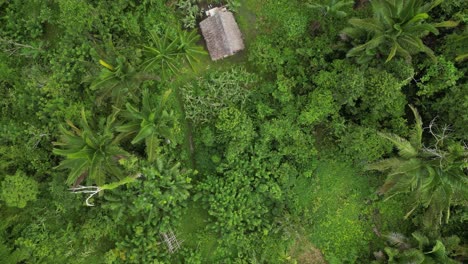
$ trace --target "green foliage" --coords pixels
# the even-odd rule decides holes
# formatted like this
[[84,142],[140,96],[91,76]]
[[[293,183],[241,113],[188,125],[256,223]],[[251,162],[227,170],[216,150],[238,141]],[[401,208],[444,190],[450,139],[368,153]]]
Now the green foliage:
[[409,239],[403,235],[398,233],[389,233],[386,237],[388,246],[384,248],[384,254],[381,250],[377,255],[378,259],[372,263],[390,263],[394,264],[403,263],[442,263],[453,264],[460,263],[450,256],[457,256],[456,250],[459,248],[460,239],[455,236],[441,239],[433,240],[424,235],[419,232],[414,232],[411,239]]
[[219,112],[221,108],[232,105],[238,106],[241,108],[246,104],[250,93],[250,89],[256,80],[256,76],[250,73],[242,67],[235,67],[228,71],[217,71],[209,73],[203,78],[198,78],[196,81],[188,83],[181,88],[186,115],[186,118],[196,124],[201,124],[213,120],[214,114]]
[[452,203],[456,202],[456,197],[467,197],[466,189],[467,177],[463,170],[467,167],[466,158],[468,154],[465,148],[454,142],[444,143],[445,134],[437,135],[430,124],[430,131],[436,140],[435,146],[427,147],[423,147],[422,140],[422,121],[417,111],[414,107],[410,106],[415,116],[415,125],[411,133],[409,141],[394,134],[386,133],[380,133],[379,135],[388,140],[395,146],[398,151],[398,158],[390,158],[382,160],[367,166],[368,170],[389,171],[385,184],[379,189],[379,193],[384,194],[389,198],[397,194],[408,193],[411,195],[411,201],[413,208],[407,213],[406,218],[413,213],[416,209],[421,207],[425,209],[425,215],[424,224],[428,227],[436,227],[442,223],[442,218],[445,213],[446,224],[450,215],[450,207]]
[[442,1],[432,1],[425,3],[421,0],[400,1],[382,0],[371,1],[372,8],[374,13],[373,18],[361,19],[353,18],[348,21],[353,26],[343,30],[344,34],[356,41],[355,47],[348,51],[347,57],[358,57],[358,62],[365,63],[377,56],[382,55],[386,56],[386,62],[388,62],[396,56],[400,56],[410,61],[412,55],[423,52],[434,59],[434,54],[432,50],[424,44],[421,38],[431,33],[438,34],[437,27],[456,27],[458,23],[451,21],[446,21],[439,23],[428,23],[424,22],[430,17],[427,13]]
[[[242,114],[240,111],[232,107],[222,109],[219,113],[218,117],[218,121],[216,124],[216,128],[222,132],[227,133],[228,133],[237,128],[241,122]],[[243,129],[238,129],[241,130]]]
[[188,29],[192,29],[196,27],[196,19],[200,17],[201,13],[200,9],[197,4],[200,0],[178,0],[177,4],[176,4],[178,9],[182,12],[183,16],[182,21],[184,27]]
[[103,60],[98,61],[103,67],[97,77],[92,82],[90,88],[92,90],[96,90],[98,94],[96,99],[98,104],[102,104],[105,99],[111,99],[114,105],[118,107],[122,105],[126,98],[137,101],[140,93],[140,85],[143,76],[137,71],[135,67],[123,57],[118,57],[115,59],[116,66],[109,64]]
[[440,98],[436,101],[431,101],[436,99],[431,98],[423,103],[424,107],[431,106],[431,107],[435,113],[439,114],[441,121],[448,124],[452,125],[453,137],[462,140],[466,138],[465,126],[468,121],[468,114],[465,110],[468,106],[468,95],[466,92],[466,85],[462,83],[457,85],[450,88],[446,91],[445,95]]
[[[351,1],[325,0],[308,1],[288,0],[171,0],[83,0],[0,0],[0,179],[2,187],[0,209],[0,263],[322,263],[370,263],[373,251],[381,249],[384,258],[415,254],[429,263],[447,263],[440,255],[463,258],[463,249],[455,244],[466,244],[466,174],[465,148],[468,99],[466,89],[466,1],[447,0],[431,10],[431,19],[426,13],[434,2],[381,0],[351,8]],[[238,57],[216,62],[209,61],[197,31],[186,31],[181,28],[196,28],[203,8],[210,4],[227,4],[240,26],[246,48]],[[363,164],[390,157],[392,143],[397,143],[404,163],[408,157],[420,160],[420,180],[389,201],[382,200],[373,192],[386,176],[370,177],[360,171]],[[429,237],[418,236],[407,240],[410,249],[405,251],[385,244],[378,236],[394,231],[408,234],[427,227],[440,216],[441,209],[443,216],[451,215],[449,223],[430,233]],[[425,111],[422,120],[436,119],[452,126],[438,129],[434,122],[421,135],[421,128],[410,130],[406,124],[405,106],[409,101]],[[339,40],[351,37],[340,33],[347,22],[342,16],[373,17],[369,20],[351,19],[360,33],[364,22],[373,21],[350,44]],[[65,182],[99,190],[102,196],[89,198],[96,207],[84,207],[82,195],[70,193]],[[384,64],[374,61],[360,65],[346,58],[346,51],[372,41],[358,55],[362,61],[384,57],[391,60]],[[178,253],[170,254],[160,235],[172,230],[182,243]],[[32,195],[25,211],[7,204],[24,194]],[[421,42],[437,54],[437,62],[418,55],[421,49],[431,54]],[[21,171],[32,184],[6,181]],[[419,201],[420,206],[412,212],[413,221],[401,220]],[[416,62],[413,66],[404,60],[406,54],[394,42],[409,53]],[[452,26],[458,27],[442,30],[435,37],[435,27]],[[69,128],[59,127],[63,120],[68,120]],[[462,239],[444,239],[455,233]],[[378,9],[379,3],[391,8]],[[53,140],[60,141],[54,151]],[[386,131],[384,138],[376,131]],[[57,166],[68,171],[52,170]]]
[[347,157],[353,161],[359,163],[365,163],[374,161],[378,159],[391,151],[391,144],[386,141],[377,135],[376,130],[366,127],[354,125],[347,125],[344,130],[339,132],[339,146],[345,157]]
[[220,133],[218,142],[226,144],[227,148],[225,154],[226,158],[231,161],[235,160],[250,147],[256,134],[252,120],[246,116],[246,115],[235,108],[231,107],[227,107],[220,110],[215,126]]
[[171,36],[168,30],[163,36],[162,36],[155,32],[150,33],[151,46],[144,46],[144,50],[146,59],[143,62],[143,70],[146,71],[158,72],[161,77],[165,79],[169,78],[179,72],[184,63],[188,64],[189,66],[193,68],[195,62],[198,62],[198,57],[207,53],[202,48],[196,44],[199,39],[199,36],[196,31],[189,32],[180,30]]
[[163,36],[159,36],[157,32],[151,32],[150,35],[152,43],[151,42],[152,46],[145,46],[144,51],[145,49],[147,59],[143,63],[144,68],[142,69],[145,71],[149,71],[160,72],[161,76],[165,78],[176,73],[180,70],[179,67],[179,55],[177,51],[177,39],[170,39],[167,32]]
[[[368,209],[363,202],[364,198],[369,192],[369,188],[365,175],[360,175],[346,164],[331,162],[324,162],[319,164],[313,179],[308,182],[307,186],[310,191],[306,217],[311,241],[315,245],[324,253],[326,259],[331,263],[359,263],[358,259],[372,237],[371,232],[371,224],[368,218]],[[304,188],[299,185],[298,188]]]
[[200,36],[197,31],[190,31],[192,32],[184,31],[178,31],[178,45],[177,50],[180,55],[182,61],[187,64],[193,69],[196,62],[200,62],[199,61],[198,57],[208,54],[204,49],[204,48],[196,44],[200,40]]
[[57,168],[70,170],[66,183],[70,185],[81,182],[85,177],[89,183],[95,183],[99,186],[104,185],[109,177],[123,178],[123,172],[117,163],[118,160],[127,156],[127,152],[121,149],[118,145],[118,139],[114,135],[114,130],[113,126],[115,119],[115,114],[109,116],[106,120],[102,119],[96,128],[91,128],[87,120],[84,109],[82,109],[81,130],[68,120],[67,122],[72,130],[66,130],[62,125],[60,128],[62,134],[60,142],[54,144],[62,148],[54,148],[53,153],[58,155],[66,157]]
[[274,29],[274,32],[282,37],[286,37],[286,38],[291,40],[300,38],[306,31],[309,20],[304,10],[298,8],[294,8],[298,5],[298,1],[289,1],[282,0],[278,1],[265,1],[266,3],[263,8],[264,15],[266,19],[263,23]]
[[192,187],[190,178],[198,172],[182,168],[180,163],[175,163],[159,158],[151,165],[145,162],[141,166],[142,178],[135,182],[131,183],[128,190],[124,192],[119,189],[113,190],[110,196],[106,194],[107,200],[102,206],[108,211],[115,221],[119,221],[119,227],[122,233],[114,248],[106,254],[107,263],[159,263],[158,260],[167,256],[166,249],[160,238],[160,233],[173,229],[180,218],[189,196],[189,191]]
[[446,36],[444,45],[441,50],[447,58],[453,59],[457,62],[464,62],[468,57],[468,50],[467,46],[468,40],[468,27],[465,26],[464,30],[458,33],[454,33]]
[[136,144],[144,140],[146,147],[146,152],[149,161],[154,161],[160,152],[161,138],[173,144],[176,144],[175,134],[177,133],[179,128],[175,113],[173,110],[167,111],[166,103],[172,91],[168,90],[162,95],[160,99],[155,96],[150,94],[148,90],[143,91],[142,105],[140,110],[128,103],[126,105],[126,111],[122,114],[127,121],[126,124],[118,126],[116,130],[122,133],[121,137],[133,136],[132,144]]
[[8,5],[2,7],[2,11],[4,10],[6,16],[2,16],[2,36],[9,37],[14,40],[19,42],[31,39],[35,39],[34,44],[38,44],[37,38],[43,34],[43,30],[42,23],[53,20],[51,9],[47,1],[35,0],[28,3],[29,8],[24,8],[24,4],[20,1],[12,1],[8,3]]
[[[332,92],[335,100],[337,104],[341,105],[345,104],[354,107],[358,99],[364,94],[366,83],[366,72],[354,66],[345,60],[336,60],[328,66],[332,66],[330,70],[322,70],[318,72],[313,81],[319,89],[325,89]],[[335,78],[338,74],[341,78]]]
[[425,73],[421,78],[419,83],[417,84],[420,89],[418,92],[418,95],[428,96],[432,96],[445,90],[456,85],[457,81],[462,77],[463,73],[458,70],[453,63],[454,62],[449,61],[442,57],[439,57],[436,63],[431,64],[427,69]]
[[65,0],[58,0],[57,2],[60,12],[58,20],[58,24],[63,28],[66,33],[71,35],[78,36],[90,30],[92,25],[93,17],[93,10],[92,6],[85,1]]
[[440,4],[440,8],[441,8],[443,12],[442,16],[448,18],[454,18],[458,16],[458,15],[462,15],[464,14],[466,18],[466,12],[468,9],[468,3],[465,2],[467,1],[459,0],[445,0]]
[[362,104],[357,107],[360,114],[369,113],[363,119],[362,123],[371,126],[382,120],[386,120],[387,126],[393,127],[398,131],[404,131],[405,127],[401,117],[404,116],[404,107],[406,103],[406,98],[402,91],[402,86],[407,82],[396,79],[392,74],[387,72],[369,69],[366,84],[366,88],[362,97]]
[[280,197],[280,190],[276,184],[261,179],[268,175],[259,175],[255,177],[255,171],[248,167],[233,169],[228,169],[225,165],[223,169],[218,169],[217,175],[210,175],[204,182],[199,185],[203,193],[203,199],[209,206],[208,213],[216,220],[213,227],[217,231],[222,233],[226,238],[222,241],[224,249],[218,253],[222,259],[233,258],[236,251],[239,257],[246,254],[251,248],[253,241],[248,238],[249,233],[260,233],[267,235],[271,227],[266,219],[271,219],[271,207],[274,201]]
[[20,263],[28,258],[28,255],[26,251],[17,249],[13,250],[9,248],[4,244],[0,244],[0,258],[6,263],[14,263],[12,264]]
[[315,89],[310,95],[309,103],[306,106],[299,117],[299,122],[304,125],[313,125],[318,123],[322,121],[331,114],[337,113],[337,107],[335,103],[331,90],[323,90]]
[[33,179],[27,176],[21,171],[17,171],[15,175],[7,175],[1,183],[1,189],[0,199],[5,202],[8,206],[13,207],[24,208],[27,204],[29,202],[35,201],[39,192],[38,187],[38,183]]
[[354,1],[342,0],[327,0],[329,1],[324,4],[316,3],[311,2],[307,5],[311,8],[320,10],[324,16],[328,16],[340,18],[348,16],[347,15],[347,13],[340,9],[346,8],[350,8],[354,3]]

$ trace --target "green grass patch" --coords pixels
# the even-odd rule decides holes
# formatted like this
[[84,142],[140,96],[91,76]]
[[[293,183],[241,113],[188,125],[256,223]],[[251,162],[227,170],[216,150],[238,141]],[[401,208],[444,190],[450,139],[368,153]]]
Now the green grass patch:
[[326,161],[319,164],[315,174],[311,179],[301,179],[295,190],[297,197],[297,205],[303,209],[305,216],[308,220],[308,226],[304,227],[310,241],[320,249],[330,263],[355,263],[362,253],[367,253],[369,243],[375,236],[372,232],[372,222],[370,216],[371,206],[366,203],[366,199],[373,192],[366,177],[348,164],[334,161]]
[[320,163],[313,177],[309,178],[302,177],[298,179],[293,190],[293,199],[294,207],[303,225],[305,235],[313,245],[320,249],[329,263],[359,263],[368,259],[371,253],[383,247],[383,240],[374,233],[375,229],[383,235],[393,232],[411,233],[412,227],[411,221],[402,219],[409,209],[405,202],[406,198],[402,196],[386,201],[378,197],[375,191],[383,179],[379,179],[375,174],[360,171],[349,163],[328,160]]
[[183,241],[183,246],[190,248],[200,253],[202,259],[208,261],[212,260],[213,254],[217,246],[218,236],[217,234],[206,229],[209,223],[209,216],[207,211],[203,208],[199,202],[191,202],[183,214],[179,229],[178,228],[177,233]]

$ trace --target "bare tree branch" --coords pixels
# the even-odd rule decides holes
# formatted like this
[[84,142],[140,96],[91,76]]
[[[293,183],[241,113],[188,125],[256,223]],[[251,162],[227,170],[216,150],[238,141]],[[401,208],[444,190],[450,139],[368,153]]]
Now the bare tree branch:
[[86,205],[89,206],[94,206],[94,204],[89,203],[89,199],[103,190],[101,187],[95,186],[83,186],[79,185],[76,187],[75,187],[68,189],[74,193],[85,193],[90,194],[86,200]]

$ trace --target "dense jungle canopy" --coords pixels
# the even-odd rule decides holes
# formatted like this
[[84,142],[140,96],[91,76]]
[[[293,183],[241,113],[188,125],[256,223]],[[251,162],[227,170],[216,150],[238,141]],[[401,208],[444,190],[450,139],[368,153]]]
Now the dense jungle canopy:
[[[468,259],[468,23],[468,0],[51,0],[0,0],[0,263],[331,263],[466,263]],[[207,18],[205,10],[224,5],[236,19],[229,22],[234,35],[236,22],[242,35],[241,52],[212,62],[199,23]],[[219,21],[206,29],[218,31],[225,23]]]

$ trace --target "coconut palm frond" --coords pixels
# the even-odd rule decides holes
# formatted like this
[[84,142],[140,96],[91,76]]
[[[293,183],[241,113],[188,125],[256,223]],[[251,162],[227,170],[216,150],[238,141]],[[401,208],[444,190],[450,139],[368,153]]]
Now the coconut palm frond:
[[400,156],[407,159],[417,156],[418,152],[412,145],[409,141],[397,135],[390,133],[383,133],[379,132],[378,134],[382,137],[388,140],[393,143],[396,148],[398,149],[399,153]]

